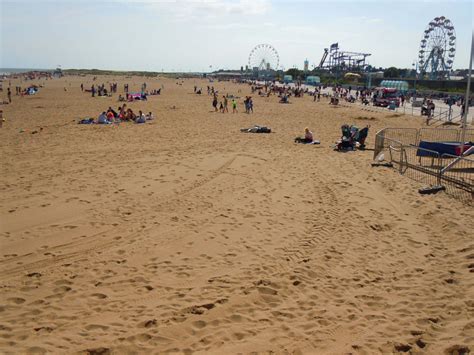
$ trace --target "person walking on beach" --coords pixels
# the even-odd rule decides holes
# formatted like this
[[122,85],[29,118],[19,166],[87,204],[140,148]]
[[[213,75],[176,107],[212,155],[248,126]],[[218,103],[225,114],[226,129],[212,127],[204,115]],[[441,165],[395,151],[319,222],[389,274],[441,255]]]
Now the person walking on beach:
[[223,108],[223,113],[227,112],[228,114],[228,100],[226,96],[223,96],[224,101]]
[[7,93],[7,97],[8,96],[9,103],[11,103],[11,91],[9,86]]
[[232,99],[233,114],[234,113],[238,113],[237,108],[237,102],[234,100],[236,99]]
[[95,97],[95,94],[96,90],[94,85],[92,85],[91,90],[92,97]]
[[248,115],[249,111],[249,98],[247,95],[244,101],[245,110],[245,114],[246,112]]
[[83,92],[83,83],[81,83],[81,92]]
[[212,104],[214,108],[215,112],[217,112],[218,111],[217,106],[218,102],[217,97],[214,93]]

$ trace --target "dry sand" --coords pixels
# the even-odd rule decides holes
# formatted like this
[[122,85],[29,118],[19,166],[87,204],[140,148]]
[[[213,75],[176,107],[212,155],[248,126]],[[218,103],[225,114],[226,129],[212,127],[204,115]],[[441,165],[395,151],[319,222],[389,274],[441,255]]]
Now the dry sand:
[[[209,95],[192,95],[194,84],[206,89],[207,81],[188,79],[181,86],[171,79],[146,79],[149,89],[164,87],[161,96],[151,96],[148,102],[128,104],[135,110],[153,111],[157,119],[147,125],[123,124],[117,126],[79,125],[73,120],[96,115],[109,106],[118,107],[117,94],[112,98],[92,98],[78,89],[81,81],[89,88],[93,78],[68,77],[51,81],[35,96],[21,98],[13,96],[13,104],[2,106],[7,121],[1,129],[0,332],[0,352],[95,353],[161,352],[233,354],[254,352],[323,354],[420,352],[425,353],[454,353],[474,347],[474,215],[471,209],[447,195],[421,196],[416,191],[421,185],[391,170],[369,167],[373,152],[335,153],[330,146],[339,136],[341,123],[370,124],[369,147],[373,146],[375,131],[386,126],[421,127],[420,118],[368,112],[356,108],[330,107],[325,100],[315,104],[310,97],[292,99],[293,105],[277,105],[277,97],[263,98],[254,96],[255,114],[213,114]],[[295,145],[292,140],[308,125],[322,142],[321,146]],[[250,93],[250,87],[223,82],[214,84],[221,92],[244,96]],[[276,132],[268,135],[242,134],[238,129],[255,123],[269,126]],[[131,83],[131,91],[139,89],[143,78],[99,77],[96,83],[117,79],[121,93],[124,81]]]

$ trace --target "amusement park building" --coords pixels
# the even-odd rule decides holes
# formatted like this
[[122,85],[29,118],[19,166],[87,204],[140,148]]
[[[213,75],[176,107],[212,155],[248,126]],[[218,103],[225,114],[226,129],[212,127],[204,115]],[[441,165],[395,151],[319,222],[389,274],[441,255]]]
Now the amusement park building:
[[209,76],[215,77],[213,78],[224,80],[237,79],[241,79],[242,75],[242,73],[238,72],[216,72],[218,73],[213,73]]

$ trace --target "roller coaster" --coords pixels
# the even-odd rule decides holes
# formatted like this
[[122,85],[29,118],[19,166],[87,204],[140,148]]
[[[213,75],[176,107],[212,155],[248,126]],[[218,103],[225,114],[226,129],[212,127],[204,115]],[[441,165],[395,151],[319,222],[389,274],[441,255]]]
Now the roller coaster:
[[355,72],[360,72],[365,71],[368,64],[366,62],[366,58],[372,54],[366,53],[352,52],[348,51],[344,51],[340,49],[338,43],[333,43],[329,48],[325,48],[318,69],[325,69],[331,72],[344,72],[348,71]]

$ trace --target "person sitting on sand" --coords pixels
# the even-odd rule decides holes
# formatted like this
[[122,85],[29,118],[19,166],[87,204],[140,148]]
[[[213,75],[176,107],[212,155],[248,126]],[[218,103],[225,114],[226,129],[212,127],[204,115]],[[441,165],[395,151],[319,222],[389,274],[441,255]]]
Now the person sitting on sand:
[[96,123],[101,124],[107,124],[112,123],[108,121],[107,115],[105,111],[101,113],[98,118],[98,122]]
[[125,120],[126,116],[126,106],[125,104],[121,107],[119,107],[119,116],[118,116],[121,120]]
[[304,131],[304,137],[296,137],[295,139],[295,143],[303,143],[307,144],[309,143],[313,143],[313,133],[308,129],[310,128],[305,128]]
[[130,108],[128,108],[126,112],[125,119],[125,120],[130,121],[135,121],[136,116]]
[[126,101],[124,97],[120,94],[119,95],[118,101],[121,102]]
[[135,121],[137,124],[146,123],[146,116],[141,112],[143,111],[139,110],[139,114],[136,117]]
[[113,112],[109,111],[107,111],[106,115],[107,119],[109,122],[113,122],[114,120],[114,116]]
[[112,107],[109,107],[107,111],[108,114],[109,112],[112,113],[113,117],[116,118],[114,117],[118,117],[118,116],[117,112],[112,109]]
[[146,116],[146,120],[153,120],[154,118],[154,117],[152,113],[153,112],[149,112]]

